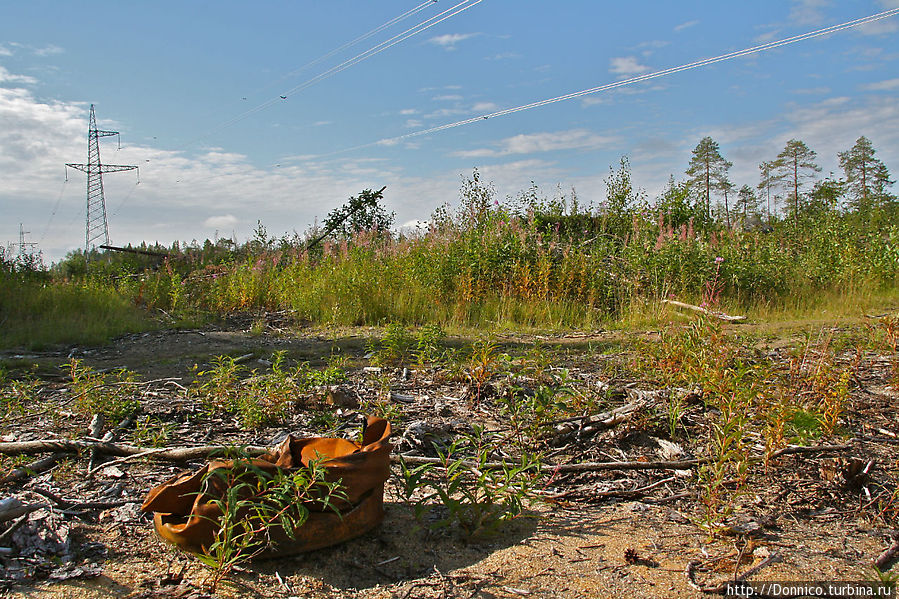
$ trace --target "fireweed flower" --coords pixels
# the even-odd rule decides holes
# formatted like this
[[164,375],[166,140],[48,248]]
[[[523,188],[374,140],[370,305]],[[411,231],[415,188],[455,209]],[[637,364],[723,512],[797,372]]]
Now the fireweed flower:
[[722,263],[724,262],[724,258],[719,256],[715,258],[715,263],[718,264]]

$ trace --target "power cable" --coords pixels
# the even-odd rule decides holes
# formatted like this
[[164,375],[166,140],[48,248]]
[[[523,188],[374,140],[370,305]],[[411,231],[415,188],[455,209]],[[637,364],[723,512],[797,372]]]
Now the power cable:
[[282,76],[282,80],[293,76],[305,70],[310,67],[320,63],[337,54],[368,39],[386,29],[408,18],[430,6],[436,4],[439,0],[428,0],[415,7],[352,40],[347,42],[342,45]]
[[645,81],[764,51],[773,49],[870,23],[899,14],[899,7],[862,18],[776,41],[674,67],[587,89],[483,115],[414,132],[316,156],[316,159],[379,145],[391,145],[410,138],[427,135],[441,131],[555,103],[594,94]]
[[62,200],[65,191],[67,186],[67,180],[64,180],[54,207],[48,220],[43,233],[38,243],[42,243],[47,235],[51,224],[58,210]]
[[470,9],[484,0],[464,0],[433,17],[421,22],[389,39],[374,46],[356,55],[275,97],[260,104],[224,122],[196,138],[189,141],[182,147],[188,147],[209,136],[235,124],[254,114],[286,99],[290,96],[384,51],[456,15]]

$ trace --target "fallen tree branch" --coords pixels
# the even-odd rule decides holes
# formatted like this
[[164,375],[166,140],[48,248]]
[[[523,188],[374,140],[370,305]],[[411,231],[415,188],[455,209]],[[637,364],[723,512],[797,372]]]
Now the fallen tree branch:
[[769,459],[773,459],[783,455],[828,452],[844,451],[852,448],[852,445],[848,444],[842,444],[840,445],[799,446],[788,446],[775,451],[769,456]]
[[[206,446],[169,448],[164,451],[156,452],[151,448],[128,445],[122,445],[100,441],[66,440],[47,440],[16,442],[0,443],[0,454],[7,455],[32,454],[49,452],[72,453],[95,450],[99,453],[112,456],[131,456],[142,454],[162,460],[178,462],[206,458],[215,453],[226,451],[228,447],[220,445]],[[267,452],[269,448],[250,446],[241,449],[251,456],[260,455]]]
[[0,484],[4,484],[17,481],[37,473],[39,473],[52,467],[62,458],[63,454],[57,453],[50,456],[42,458],[22,466],[16,468],[0,478]]
[[[97,441],[55,439],[32,441],[0,443],[0,455],[34,454],[47,452],[72,453],[95,450],[99,453],[119,457],[151,457],[157,459],[176,462],[207,458],[212,454],[223,452],[230,448],[221,445],[165,448],[150,448]],[[592,462],[561,464],[542,464],[541,470],[547,472],[569,472],[613,470],[685,470],[710,462],[712,458],[698,458],[678,461],[642,461]],[[771,458],[789,454],[840,451],[850,449],[852,445],[825,445],[821,446],[789,446],[772,453]],[[411,464],[440,464],[443,460],[438,458],[404,455],[396,455],[391,458],[396,462],[404,461]],[[247,455],[256,456],[269,452],[269,448],[253,446],[241,448]],[[469,460],[462,460],[475,466],[500,468],[512,462],[490,462],[483,464]]]
[[[653,462],[635,461],[609,462],[589,462],[570,464],[543,464],[540,470],[544,472],[571,472],[613,470],[686,470],[711,461],[707,458],[676,461],[657,461]],[[404,462],[410,464],[435,464],[439,465],[443,463],[442,458],[435,458],[418,456],[398,455],[392,457],[392,461],[399,463]],[[512,462],[492,462],[482,463],[472,460],[462,460],[463,464],[473,467],[498,468],[509,466]]]
[[890,535],[892,542],[891,546],[882,552],[876,559],[873,564],[875,568],[882,572],[886,570],[888,565],[899,556],[899,531],[892,531]]
[[735,583],[740,583],[769,565],[781,559],[779,553],[773,553],[758,564],[742,574],[735,576],[732,580],[728,580],[712,587],[705,587],[698,584],[695,580],[695,570],[701,562],[698,560],[692,560],[686,565],[685,574],[688,584],[695,589],[707,594],[718,594],[723,595],[727,594],[730,586]]
[[[106,509],[125,505],[133,503],[141,503],[139,499],[125,500],[97,501],[83,501],[63,498],[45,489],[37,487],[28,490],[50,500],[60,508],[64,510]],[[45,506],[47,504],[40,504]]]
[[709,315],[727,322],[739,322],[744,321],[748,318],[744,315],[738,316],[734,316],[728,315],[722,312],[715,312],[703,307],[685,303],[679,301],[664,299],[661,303],[666,303],[680,308],[692,310]]
[[8,497],[0,501],[0,522],[4,522],[18,518],[31,512],[49,506],[43,503],[26,505],[22,501],[15,497]]

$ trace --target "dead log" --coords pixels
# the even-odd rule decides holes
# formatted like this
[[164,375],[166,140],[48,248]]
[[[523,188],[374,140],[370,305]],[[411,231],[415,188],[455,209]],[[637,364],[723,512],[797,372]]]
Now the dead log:
[[[687,470],[712,460],[708,458],[676,461],[652,461],[588,462],[569,464],[541,464],[541,472],[560,473],[609,470]],[[416,456],[399,455],[392,457],[392,461],[399,463],[418,464],[440,464],[444,461],[440,458]],[[492,462],[482,463],[470,460],[462,460],[463,464],[473,467],[482,468],[500,468],[507,467],[515,462]]]
[[694,305],[674,300],[664,299],[661,303],[666,303],[680,308],[687,309],[706,314],[727,322],[739,322],[744,321],[748,318],[745,316],[734,316],[728,315],[722,312],[711,311],[704,307]]
[[[688,470],[714,461],[709,457],[674,461],[625,461],[603,462],[589,462],[562,464],[541,464],[541,472],[560,473],[612,470]],[[841,451],[851,449],[852,445],[823,445],[819,446],[792,446],[784,448],[773,453],[772,457],[789,454],[829,452]],[[399,463],[418,464],[443,464],[443,458],[402,455],[391,456],[392,461]],[[493,462],[481,463],[471,460],[462,460],[463,464],[471,467],[484,468],[502,468],[514,463],[514,460],[509,462]],[[762,457],[751,458],[754,462],[762,461]]]

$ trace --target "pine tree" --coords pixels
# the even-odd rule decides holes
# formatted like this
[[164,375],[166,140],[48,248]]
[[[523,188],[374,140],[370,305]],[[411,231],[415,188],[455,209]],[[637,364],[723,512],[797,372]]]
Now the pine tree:
[[743,185],[738,192],[738,197],[735,208],[738,212],[742,212],[744,223],[748,220],[750,214],[755,214],[758,209],[758,199],[753,188],[748,185]]
[[[776,190],[780,182],[775,172],[775,161],[766,161],[759,164],[760,176],[760,182],[757,187],[761,195],[765,199],[766,205],[767,219],[769,223],[772,221],[772,216],[776,211],[776,194],[772,197],[772,192]],[[774,202],[772,211],[772,198]]]
[[821,168],[814,162],[817,154],[801,141],[793,139],[788,141],[785,147],[778,156],[774,164],[774,170],[780,180],[788,187],[792,194],[792,198],[794,222],[798,226],[800,206],[800,192],[804,180],[813,177],[815,173],[821,172]]
[[839,163],[844,172],[851,197],[850,206],[860,213],[865,214],[882,207],[892,199],[886,188],[895,182],[889,179],[890,174],[883,162],[874,157],[875,150],[870,140],[862,135],[850,150],[838,153]]
[[727,181],[727,171],[733,164],[724,159],[720,152],[719,145],[710,137],[704,137],[694,149],[686,174],[688,176],[687,183],[691,188],[699,188],[702,193],[706,214],[711,215],[711,194],[713,189],[721,189],[722,181]]

